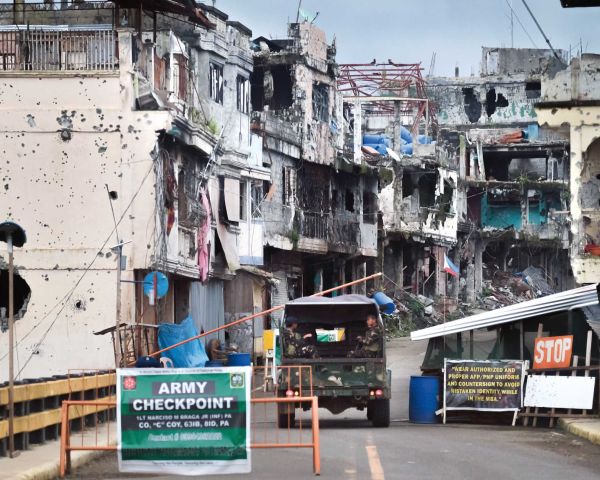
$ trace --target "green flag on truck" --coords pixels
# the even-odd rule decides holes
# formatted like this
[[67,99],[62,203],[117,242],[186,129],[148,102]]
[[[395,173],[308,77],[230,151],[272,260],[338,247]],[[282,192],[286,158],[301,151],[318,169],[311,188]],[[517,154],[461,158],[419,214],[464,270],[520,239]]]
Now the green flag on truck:
[[122,472],[137,472],[197,475],[224,473],[249,473],[251,469],[250,440],[250,367],[233,367],[208,369],[118,369],[117,405],[119,467]]

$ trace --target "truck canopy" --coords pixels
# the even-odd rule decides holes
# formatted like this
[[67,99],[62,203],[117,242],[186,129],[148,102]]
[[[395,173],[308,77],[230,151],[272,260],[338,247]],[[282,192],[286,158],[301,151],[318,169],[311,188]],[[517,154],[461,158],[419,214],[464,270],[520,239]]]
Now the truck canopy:
[[285,309],[285,317],[293,316],[297,318],[299,325],[306,324],[316,324],[326,326],[331,326],[340,325],[357,322],[365,322],[367,315],[371,314],[376,315],[379,319],[379,310],[377,305],[374,300],[362,295],[351,294],[334,297],[321,297],[317,296],[301,297],[286,304]]

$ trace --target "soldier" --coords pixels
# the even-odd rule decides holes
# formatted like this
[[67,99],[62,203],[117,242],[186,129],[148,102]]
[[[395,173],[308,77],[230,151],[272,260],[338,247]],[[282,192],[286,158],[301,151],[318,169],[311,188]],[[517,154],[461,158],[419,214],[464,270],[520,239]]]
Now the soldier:
[[377,317],[371,314],[367,316],[367,331],[364,337],[360,336],[357,337],[358,347],[355,352],[353,352],[352,356],[357,357],[377,357],[381,349],[382,337],[383,339],[382,333],[377,321]]
[[314,346],[306,344],[306,339],[312,337],[312,333],[308,333],[303,336],[296,332],[299,323],[295,317],[287,317],[285,323],[286,327],[284,330],[283,335],[285,355],[289,358],[319,358]]

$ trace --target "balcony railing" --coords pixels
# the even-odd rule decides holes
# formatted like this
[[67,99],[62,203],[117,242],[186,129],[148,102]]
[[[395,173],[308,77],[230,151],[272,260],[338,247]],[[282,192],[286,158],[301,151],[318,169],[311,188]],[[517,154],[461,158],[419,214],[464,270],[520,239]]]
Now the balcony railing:
[[60,31],[44,29],[32,29],[16,31],[0,31],[0,71],[113,71],[118,69],[118,59],[116,37],[115,31],[110,30],[86,31]]

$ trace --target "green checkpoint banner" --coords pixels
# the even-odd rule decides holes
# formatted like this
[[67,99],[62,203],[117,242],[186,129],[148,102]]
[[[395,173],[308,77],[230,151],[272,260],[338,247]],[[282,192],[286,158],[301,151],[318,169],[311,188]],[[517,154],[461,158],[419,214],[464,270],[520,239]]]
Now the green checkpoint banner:
[[193,475],[251,473],[250,434],[250,401],[251,367],[231,367],[227,368],[177,369],[117,369],[117,409],[119,470],[123,472]]

